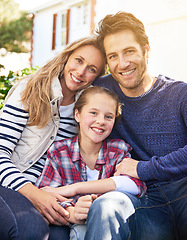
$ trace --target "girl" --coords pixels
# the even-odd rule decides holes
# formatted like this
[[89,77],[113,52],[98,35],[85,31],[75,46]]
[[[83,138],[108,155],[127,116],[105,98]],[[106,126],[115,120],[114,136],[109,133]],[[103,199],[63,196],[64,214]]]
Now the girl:
[[[66,203],[67,210],[70,214],[68,221],[72,223],[82,224],[86,220],[88,211],[91,204],[95,197],[95,195],[80,197],[79,199],[79,195],[92,194],[102,194],[107,192],[116,190],[124,192],[129,192],[135,195],[142,193],[144,185],[141,181],[125,176],[110,177],[114,174],[117,164],[126,157],[130,156],[129,152],[130,146],[121,140],[108,140],[106,139],[111,132],[116,119],[120,113],[120,104],[116,95],[105,88],[95,86],[84,90],[75,105],[74,112],[75,119],[79,125],[79,132],[78,136],[64,140],[55,142],[50,148],[48,152],[48,157],[41,175],[37,180],[36,185],[46,191],[52,191],[67,197],[73,197],[73,203],[70,201]],[[72,232],[76,231],[74,227]]]
[[69,213],[57,203],[67,199],[56,193],[44,192],[33,185],[38,177],[41,173],[46,159],[46,151],[56,138],[56,140],[74,136],[76,132],[75,121],[73,115],[73,108],[80,91],[89,86],[98,75],[104,74],[105,70],[105,57],[99,47],[97,39],[93,37],[88,37],[77,41],[69,45],[61,54],[50,61],[44,66],[39,69],[36,73],[25,78],[17,84],[10,90],[5,102],[0,121],[0,206],[0,239],[47,239],[50,232],[50,239],[68,239],[68,234],[69,228],[65,227],[59,227],[56,225],[69,225],[65,218]]

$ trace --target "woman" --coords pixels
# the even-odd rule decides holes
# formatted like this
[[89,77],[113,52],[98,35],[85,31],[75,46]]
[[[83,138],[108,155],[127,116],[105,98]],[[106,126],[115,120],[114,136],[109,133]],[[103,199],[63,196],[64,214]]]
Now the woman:
[[98,75],[104,74],[105,70],[105,58],[103,53],[100,49],[96,38],[92,37],[79,40],[69,45],[63,52],[41,68],[34,74],[25,78],[12,88],[6,98],[0,124],[0,178],[1,182],[0,193],[0,210],[2,210],[0,217],[0,239],[48,239],[68,239],[68,228],[60,225],[69,225],[64,216],[68,217],[69,213],[57,203],[67,199],[58,194],[45,192],[37,188],[33,185],[42,171],[46,157],[46,151],[56,138],[56,140],[74,136],[76,133],[75,121],[73,117],[73,110],[74,104],[81,90],[89,86]]

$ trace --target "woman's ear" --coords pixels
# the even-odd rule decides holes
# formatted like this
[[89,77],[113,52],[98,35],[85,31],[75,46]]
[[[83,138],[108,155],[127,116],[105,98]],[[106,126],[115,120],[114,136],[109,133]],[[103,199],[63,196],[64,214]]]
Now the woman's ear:
[[75,109],[75,114],[74,115],[75,119],[79,124],[80,120],[80,115],[78,109]]

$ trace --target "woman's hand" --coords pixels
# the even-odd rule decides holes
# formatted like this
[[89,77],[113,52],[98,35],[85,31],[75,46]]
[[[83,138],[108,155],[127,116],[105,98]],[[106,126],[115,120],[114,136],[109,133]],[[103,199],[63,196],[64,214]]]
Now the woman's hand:
[[48,224],[63,225],[69,225],[69,221],[65,220],[69,218],[69,212],[64,209],[63,207],[58,204],[58,200],[59,202],[68,201],[66,200],[71,201],[70,200],[66,198],[61,196],[60,194],[53,192],[46,192],[39,189],[32,184],[30,183],[19,189],[19,192],[29,199],[35,207],[41,214],[48,223]]

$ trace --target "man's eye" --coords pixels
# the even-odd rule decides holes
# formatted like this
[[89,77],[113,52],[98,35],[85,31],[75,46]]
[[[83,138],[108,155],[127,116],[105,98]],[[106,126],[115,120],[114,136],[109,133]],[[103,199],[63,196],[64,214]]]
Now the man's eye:
[[135,52],[134,51],[133,49],[130,49],[126,51],[127,54],[131,54]]
[[116,58],[117,57],[114,53],[113,55],[111,55],[107,58],[110,60],[112,60]]

